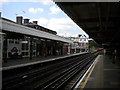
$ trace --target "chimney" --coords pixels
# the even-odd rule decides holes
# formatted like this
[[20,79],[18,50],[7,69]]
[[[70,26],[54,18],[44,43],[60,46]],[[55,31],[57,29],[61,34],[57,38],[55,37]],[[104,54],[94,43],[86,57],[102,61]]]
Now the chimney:
[[29,19],[24,19],[24,24],[28,24],[29,23]]
[[78,34],[78,37],[81,37],[83,35]]
[[37,25],[38,21],[33,21],[33,23]]
[[16,18],[16,22],[17,24],[21,24],[22,26],[22,22],[23,18],[22,16],[17,16]]

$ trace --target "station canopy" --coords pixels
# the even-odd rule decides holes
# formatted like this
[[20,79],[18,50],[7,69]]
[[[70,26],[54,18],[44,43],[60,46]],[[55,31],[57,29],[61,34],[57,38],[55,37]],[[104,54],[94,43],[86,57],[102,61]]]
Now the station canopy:
[[114,47],[119,47],[120,45],[120,3],[118,2],[87,2],[54,2],[73,20],[79,27],[80,27],[92,38],[97,42],[100,44],[104,45],[108,45]]
[[67,38],[66,38],[56,35],[46,32],[32,28],[22,25],[17,24],[13,22],[2,19],[2,25],[1,23],[0,28],[4,31],[6,31],[18,33],[25,35],[27,35],[35,37],[43,38],[52,40],[59,41],[67,43],[73,43],[73,41]]

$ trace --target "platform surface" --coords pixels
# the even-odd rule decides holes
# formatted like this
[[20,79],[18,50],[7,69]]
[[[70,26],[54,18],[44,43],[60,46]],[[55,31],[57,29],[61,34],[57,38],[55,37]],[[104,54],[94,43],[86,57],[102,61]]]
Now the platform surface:
[[99,59],[98,59],[96,64],[92,72],[92,73],[89,78],[84,88],[84,89],[91,88],[119,88],[120,90],[120,57],[118,57],[107,55],[100,55]]
[[2,64],[2,69],[8,69],[17,67],[21,67],[22,66],[35,64],[44,62],[51,61],[59,59],[61,59],[73,56],[87,53],[88,52],[80,52],[82,53],[77,53],[65,55],[54,56],[40,57],[35,57],[30,60],[29,58],[17,59],[11,60],[7,60],[7,62],[3,63]]

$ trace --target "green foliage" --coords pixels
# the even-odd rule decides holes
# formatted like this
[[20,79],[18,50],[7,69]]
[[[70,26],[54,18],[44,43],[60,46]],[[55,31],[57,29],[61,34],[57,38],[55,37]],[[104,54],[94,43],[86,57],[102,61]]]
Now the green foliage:
[[90,40],[89,43],[89,49],[92,51],[97,50],[95,49],[100,48],[100,45],[96,42],[94,40]]

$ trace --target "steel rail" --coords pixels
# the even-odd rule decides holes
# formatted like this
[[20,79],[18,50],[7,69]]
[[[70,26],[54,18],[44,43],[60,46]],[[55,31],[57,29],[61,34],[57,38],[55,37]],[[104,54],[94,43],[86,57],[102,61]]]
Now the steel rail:
[[[19,78],[18,77],[16,77],[17,79],[14,80],[13,78],[11,79],[13,81],[10,81],[10,79],[8,79],[9,81],[7,83],[3,83],[3,86],[6,87],[7,86],[7,88],[17,87],[17,85],[19,86],[19,85],[21,85],[25,83],[29,82],[28,78],[30,78],[30,75],[32,79],[31,81],[34,79],[40,77],[39,75],[38,77],[32,78],[33,77],[33,75],[35,76],[36,74],[35,71],[32,71],[32,72],[27,73],[29,75],[23,74],[23,75],[19,75]],[[38,72],[39,70],[36,70],[37,73],[39,74],[39,73],[42,73],[42,72]],[[65,64],[65,62],[63,62],[58,64],[63,64],[64,63]],[[53,64],[54,68],[59,65],[54,66]],[[53,67],[52,68],[49,67],[50,69],[49,70],[52,69]],[[69,62],[73,59],[69,60]],[[18,82],[22,82],[22,83],[18,83]],[[42,75],[45,76],[45,74]],[[17,85],[15,83],[18,83]],[[7,86],[7,84],[10,86]],[[76,58],[77,60],[78,58]],[[68,61],[66,63],[68,63]],[[46,69],[47,71],[48,69]],[[26,81],[24,82],[24,80]],[[11,83],[13,83],[12,85]],[[45,69],[43,70],[44,71]],[[73,62],[72,62],[73,63]],[[61,69],[61,68],[60,68]],[[52,72],[53,73],[53,72]],[[48,74],[49,74],[49,73]],[[13,80],[12,79],[13,79]],[[27,79],[27,80],[26,79]],[[6,81],[7,81],[7,80]],[[15,85],[14,84],[15,84]]]
[[[41,86],[37,88],[38,89],[39,88],[39,89],[49,89],[49,88],[53,88],[54,87],[54,89],[57,89],[63,86],[64,83],[65,83],[73,76],[79,71],[85,67],[87,63],[89,63],[91,60],[87,60],[91,58],[93,59],[94,56],[90,56],[90,57],[88,57],[87,59],[85,59],[82,61],[78,63],[72,67],[71,67],[59,77],[58,78],[54,78],[55,80],[51,82],[47,85],[45,87],[42,88]],[[61,84],[59,82],[62,81]],[[73,74],[72,72],[74,72]],[[65,78],[65,80],[63,78]],[[58,82],[59,84],[57,84]],[[88,61],[86,62],[86,61]],[[78,69],[78,68],[80,68]],[[75,71],[75,70],[77,70]],[[68,78],[66,79],[66,78]],[[83,65],[82,65],[83,64]],[[72,74],[71,74],[72,73]],[[65,76],[66,76],[66,77]]]
[[[87,57],[92,56],[92,54],[95,54],[93,53],[91,54],[87,54],[82,55],[74,57],[68,58],[68,59],[66,58],[65,60],[61,60],[55,61],[57,63],[52,63],[49,65],[38,68],[34,68],[36,69],[32,68],[34,69],[26,72],[27,73],[18,74],[18,76],[6,79],[6,81],[4,78],[3,89],[1,90],[6,90],[17,89],[19,90],[27,88],[23,86],[27,86],[28,83],[32,88],[31,88],[32,90],[35,89],[43,89],[41,88],[46,89],[47,87],[48,86],[49,86],[52,81],[52,83],[56,81],[55,80],[57,81],[58,78],[62,77],[62,74],[64,77],[65,73],[67,73],[69,70],[69,73],[65,75],[67,76],[71,76],[74,74],[71,74],[72,72],[73,71],[77,73],[78,72],[74,69],[77,68],[78,68],[80,64],[77,64],[81,62],[82,63],[86,62],[84,61],[86,57],[89,58]],[[42,80],[45,82],[42,82],[40,83],[34,86],[32,86],[32,83],[39,81],[40,78],[41,80],[42,81]],[[65,83],[58,84],[58,88],[65,84],[68,81],[63,82]],[[48,80],[45,81],[45,80],[47,76],[50,76],[48,75],[53,75],[53,77],[48,77]],[[10,81],[11,80],[13,81]]]

